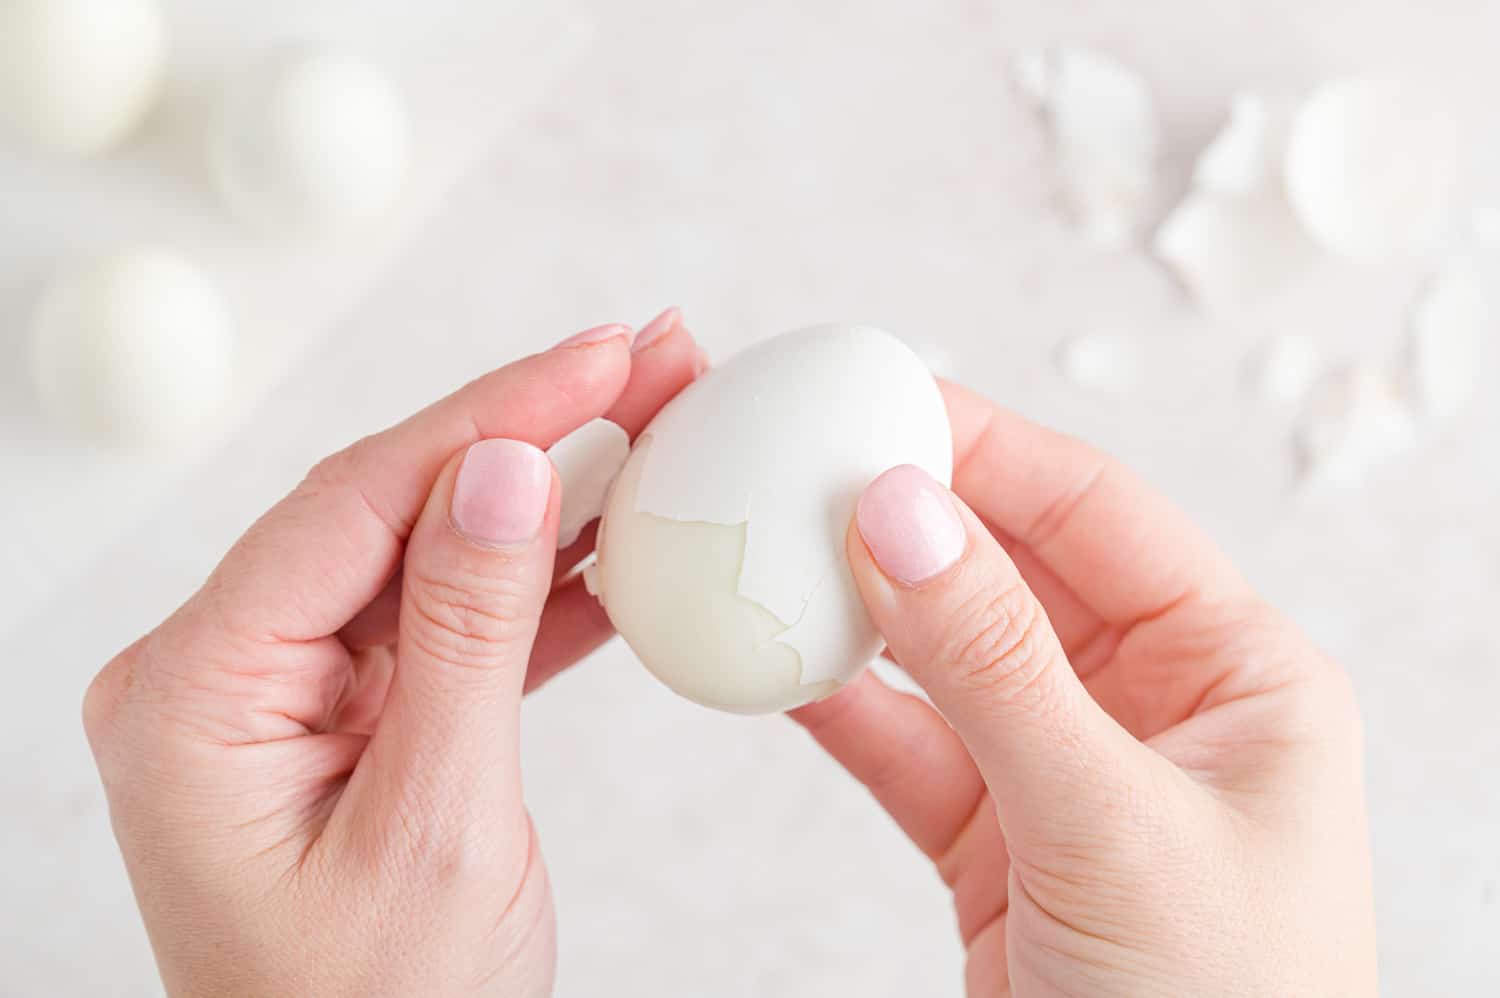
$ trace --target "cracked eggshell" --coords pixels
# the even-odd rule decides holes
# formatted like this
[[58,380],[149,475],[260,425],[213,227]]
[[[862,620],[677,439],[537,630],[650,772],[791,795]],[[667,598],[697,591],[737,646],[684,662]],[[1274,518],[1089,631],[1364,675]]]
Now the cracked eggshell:
[[1127,245],[1143,225],[1154,192],[1161,141],[1161,126],[1152,97],[1143,77],[1123,65],[1084,49],[1065,47],[1058,51],[1050,100],[1063,177],[1083,233],[1090,243],[1105,249]]
[[557,547],[565,548],[577,541],[585,526],[602,514],[608,489],[627,459],[630,448],[629,436],[622,427],[606,419],[599,418],[589,421],[558,441],[546,452],[558,473],[562,492]]
[[1316,247],[1306,239],[1279,189],[1265,188],[1243,196],[1230,196],[1194,190],[1187,195],[1157,231],[1153,239],[1153,253],[1168,265],[1207,313],[1227,314],[1268,296],[1291,284],[1315,263]]
[[1303,398],[1316,380],[1322,365],[1322,356],[1316,341],[1306,336],[1296,335],[1283,335],[1271,339],[1252,355],[1246,370],[1246,386],[1257,399],[1267,403],[1288,404]]
[[1162,137],[1161,123],[1149,87],[1138,73],[1110,58],[1077,46],[1062,46],[1046,54],[1025,53],[1016,64],[1017,83],[1024,93],[1044,105],[1049,115],[1062,186],[1081,234],[1088,243],[1104,250],[1127,246],[1144,225],[1155,190]]
[[1020,95],[1033,104],[1038,105],[1044,104],[1050,95],[1052,76],[1048,52],[1044,49],[1027,49],[1016,54],[1011,65],[1013,83]]
[[922,360],[898,339],[870,326],[834,324],[797,331],[762,342],[706,374],[666,405],[640,437],[608,498],[598,540],[598,563],[590,581],[615,626],[648,668],[676,692],[705,705],[739,713],[779,712],[831,693],[876,656],[883,645],[859,599],[846,559],[846,535],[859,493],[880,473],[899,464],[915,464],[945,484],[951,477],[951,434],[941,394]]
[[1465,147],[1461,119],[1442,95],[1425,86],[1396,77],[1372,75],[1333,81],[1318,88],[1296,113],[1286,151],[1285,183],[1292,206],[1310,234],[1329,251],[1356,260],[1381,261],[1416,256],[1431,247],[1448,219],[1461,178]]
[[1198,190],[1223,195],[1246,195],[1273,185],[1279,178],[1280,162],[1285,145],[1290,115],[1288,109],[1260,94],[1246,92],[1236,95],[1232,100],[1229,119],[1221,130],[1199,156],[1195,164],[1193,183]]
[[1414,447],[1418,437],[1415,413],[1400,391],[1390,371],[1375,363],[1364,363],[1346,369],[1326,379],[1315,389],[1299,431],[1298,442],[1304,464],[1304,483],[1311,489],[1340,489],[1361,485],[1373,471],[1402,457]]

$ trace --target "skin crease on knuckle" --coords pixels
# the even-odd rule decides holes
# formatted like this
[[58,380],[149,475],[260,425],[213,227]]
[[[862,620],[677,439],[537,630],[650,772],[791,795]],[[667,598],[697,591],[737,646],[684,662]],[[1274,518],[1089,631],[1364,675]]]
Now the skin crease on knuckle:
[[457,581],[439,580],[408,567],[405,582],[406,638],[431,658],[460,670],[493,668],[532,625],[528,623],[526,604],[531,597],[523,580],[469,575]]
[[1047,670],[1052,666],[1047,657],[1051,652],[1048,629],[1041,607],[1021,583],[1000,590],[976,589],[951,614],[947,633],[953,636],[940,655],[940,661],[950,664],[962,686],[993,702],[1011,704],[1024,708],[1048,709],[1052,693],[1047,688]]

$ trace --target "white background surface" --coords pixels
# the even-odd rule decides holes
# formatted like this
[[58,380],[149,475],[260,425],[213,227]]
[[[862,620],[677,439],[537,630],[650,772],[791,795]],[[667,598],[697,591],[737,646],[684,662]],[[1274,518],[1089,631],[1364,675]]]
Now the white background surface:
[[[862,319],[948,348],[965,380],[1012,407],[1096,441],[1129,461],[1207,524],[1269,595],[1350,666],[1367,716],[1384,991],[1392,995],[1492,995],[1500,979],[1489,953],[1500,930],[1499,644],[1492,621],[1500,583],[1500,460],[1493,440],[1500,404],[1486,397],[1458,430],[1351,495],[1298,499],[1286,433],[1296,414],[1251,404],[1238,389],[1245,351],[1272,332],[1312,333],[1337,360],[1383,355],[1399,345],[1399,314],[1422,271],[1358,272],[1332,266],[1256,312],[1208,323],[1144,254],[1096,255],[1079,246],[1059,220],[1044,131],[1010,91],[1008,61],[1016,47],[1062,38],[1094,43],[1143,69],[1163,102],[1172,156],[1163,208],[1239,86],[1270,83],[1295,88],[1349,70],[1396,66],[1437,71],[1480,112],[1496,88],[1497,5],[1202,0],[1151,5],[791,2],[739,5],[648,2],[596,6],[599,45],[450,194],[371,293],[171,496],[1,639],[0,754],[0,994],[152,994],[158,988],[77,721],[77,703],[93,670],[187,595],[237,533],[323,454],[406,413],[482,371],[598,321],[643,321],[673,302],[717,357],[762,335],[825,319]],[[937,995],[958,993],[962,972],[951,912],[936,877],[881,813],[790,721],[719,716],[674,699],[615,645],[530,700],[524,719],[529,794],[559,899],[562,996]],[[1096,328],[1139,336],[1151,373],[1130,397],[1088,397],[1060,382],[1050,360],[1060,338]],[[0,330],[0,369],[15,362],[14,332]],[[28,289],[5,275],[8,310]],[[8,260],[25,235],[0,228]],[[1490,349],[1485,378],[1500,375],[1500,349]]]

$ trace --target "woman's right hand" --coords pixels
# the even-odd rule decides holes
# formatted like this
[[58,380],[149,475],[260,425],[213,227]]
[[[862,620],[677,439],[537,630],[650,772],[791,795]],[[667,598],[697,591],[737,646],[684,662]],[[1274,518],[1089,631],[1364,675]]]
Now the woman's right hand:
[[892,469],[866,489],[848,536],[848,557],[864,599],[896,658],[937,707],[887,688],[870,675],[793,715],[878,799],[936,866],[953,893],[971,995],[1374,995],[1378,987],[1359,715],[1346,674],[1257,596],[1220,552],[1169,503],[1092,448],[1021,420],[962,389],[944,385],[956,443],[953,493],[911,466]]

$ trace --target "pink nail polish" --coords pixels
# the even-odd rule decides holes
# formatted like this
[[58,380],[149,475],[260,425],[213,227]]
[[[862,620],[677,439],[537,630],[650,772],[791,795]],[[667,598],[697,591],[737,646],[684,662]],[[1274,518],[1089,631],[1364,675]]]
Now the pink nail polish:
[[965,551],[967,540],[965,529],[948,491],[918,467],[904,464],[883,473],[865,491],[857,504],[856,525],[878,566],[892,579],[907,586],[919,585],[941,574],[958,561]]
[[592,328],[573,335],[557,344],[553,349],[560,349],[589,346],[618,337],[624,337],[628,343],[635,334],[629,326],[618,323],[613,323]]
[[632,353],[639,353],[667,335],[680,325],[682,317],[680,308],[673,306],[665,310],[639,331],[632,348]]
[[490,439],[475,443],[467,451],[458,471],[451,503],[451,519],[457,530],[480,544],[498,545],[520,544],[536,539],[547,511],[552,483],[552,465],[543,452],[527,443],[505,439]]

